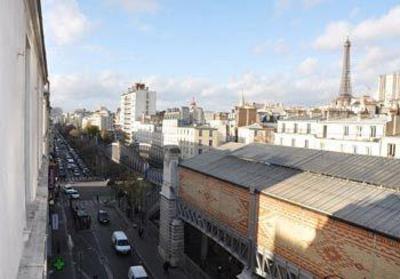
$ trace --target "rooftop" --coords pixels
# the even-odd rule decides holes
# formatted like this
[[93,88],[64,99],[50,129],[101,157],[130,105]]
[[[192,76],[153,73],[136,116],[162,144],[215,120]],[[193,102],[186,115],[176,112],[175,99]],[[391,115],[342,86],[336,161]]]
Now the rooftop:
[[252,188],[267,195],[293,203],[383,234],[400,239],[400,173],[395,170],[400,170],[400,160],[342,153],[254,143],[235,149],[218,150],[200,155],[182,162],[180,166],[232,183],[241,187]]

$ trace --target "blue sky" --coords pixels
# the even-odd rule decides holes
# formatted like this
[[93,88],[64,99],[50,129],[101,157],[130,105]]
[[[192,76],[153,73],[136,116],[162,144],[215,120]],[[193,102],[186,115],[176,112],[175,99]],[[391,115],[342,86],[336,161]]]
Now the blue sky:
[[375,94],[378,75],[400,69],[400,1],[275,0],[265,1],[206,0],[200,1],[122,0],[47,0],[43,2],[45,27],[53,105],[69,110],[79,107],[93,108],[103,104],[114,110],[118,105],[120,93],[135,81],[145,82],[158,93],[158,108],[185,105],[194,95],[203,108],[215,110],[227,110],[237,103],[242,91],[248,101],[267,102],[280,102],[293,105],[315,105],[328,103],[338,92],[341,65],[343,40],[349,35],[352,42],[352,66],[354,95]]

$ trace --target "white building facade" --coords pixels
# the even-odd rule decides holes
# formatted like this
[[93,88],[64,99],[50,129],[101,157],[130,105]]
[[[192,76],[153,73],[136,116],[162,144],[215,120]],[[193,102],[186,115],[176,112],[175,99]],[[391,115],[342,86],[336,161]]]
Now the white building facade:
[[353,117],[341,119],[333,119],[329,120],[321,119],[305,119],[279,120],[277,132],[275,135],[274,144],[281,145],[324,150],[357,154],[388,157],[400,158],[399,115],[391,116],[381,115],[383,116],[361,118],[359,117]]
[[41,17],[41,6],[40,1],[6,0],[1,2],[0,15],[0,125],[2,133],[0,140],[0,187],[2,195],[2,201],[0,205],[0,278],[46,278],[46,249],[48,217],[47,184],[48,165],[49,111],[48,75]]
[[120,116],[120,122],[121,128],[127,135],[130,141],[132,140],[132,133],[134,130],[135,121],[140,121],[141,117],[155,115],[156,113],[156,91],[151,91],[145,85],[140,83],[136,83],[133,87],[129,88],[127,92],[121,95]]
[[163,145],[179,145],[181,152],[181,156],[183,159],[187,159],[202,153],[207,152],[219,146],[221,143],[219,139],[220,137],[217,129],[206,125],[200,125],[196,126],[190,125],[181,125],[178,119],[164,119],[162,127],[163,141]]
[[379,101],[386,103],[386,104],[396,100],[400,100],[400,72],[393,72],[395,73],[387,74],[379,76],[379,80],[378,91],[377,95]]
[[113,123],[114,119],[114,115],[108,110],[103,107],[89,115],[84,117],[82,120],[82,129],[84,129],[88,127],[89,126],[97,126],[101,132],[103,130],[109,131],[112,131],[114,126]]

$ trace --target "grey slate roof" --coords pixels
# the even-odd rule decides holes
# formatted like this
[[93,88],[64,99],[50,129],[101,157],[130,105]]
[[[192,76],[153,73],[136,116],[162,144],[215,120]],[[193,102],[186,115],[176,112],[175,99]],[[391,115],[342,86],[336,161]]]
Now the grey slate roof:
[[268,195],[297,204],[372,230],[380,232],[400,240],[400,193],[398,192],[400,184],[400,160],[395,160],[382,158],[297,148],[264,144],[251,144],[232,151],[227,150],[205,153],[185,161],[181,162],[181,166],[221,179],[246,188],[253,188]]

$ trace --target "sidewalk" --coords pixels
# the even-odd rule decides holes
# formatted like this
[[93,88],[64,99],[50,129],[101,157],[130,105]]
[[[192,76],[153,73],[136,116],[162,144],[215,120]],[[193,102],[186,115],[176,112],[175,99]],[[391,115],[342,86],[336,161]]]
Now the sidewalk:
[[[67,221],[64,213],[62,208],[60,204],[56,204],[51,210],[51,214],[57,214],[59,219],[59,226],[58,230],[53,230],[51,234],[52,234],[51,243],[52,252],[52,256],[48,258],[49,270],[49,278],[54,279],[76,279],[76,271],[73,260],[72,253],[68,244],[68,240]],[[54,262],[57,257],[60,257],[64,263],[62,270],[56,271],[54,265],[53,267]]]
[[[184,271],[179,268],[169,268],[169,274],[165,274],[163,268],[163,261],[158,253],[158,234],[156,229],[153,225],[149,223],[143,227],[144,231],[143,238],[139,238],[137,231],[133,226],[133,224],[117,206],[114,206],[115,210],[128,226],[128,230],[127,230],[129,237],[133,242],[133,246],[136,252],[143,261],[145,265],[149,270],[153,278],[158,279],[184,279],[189,278],[185,275]],[[140,223],[139,219],[135,218],[135,225]]]

